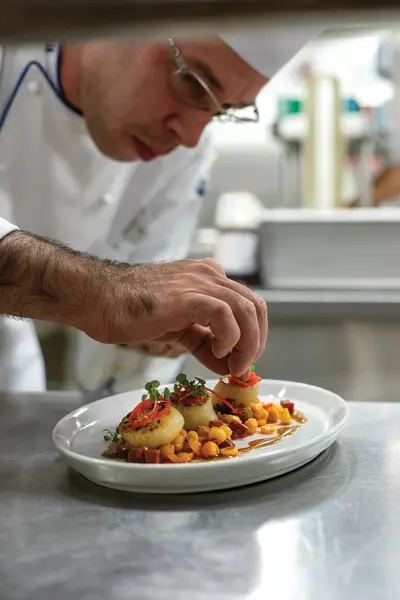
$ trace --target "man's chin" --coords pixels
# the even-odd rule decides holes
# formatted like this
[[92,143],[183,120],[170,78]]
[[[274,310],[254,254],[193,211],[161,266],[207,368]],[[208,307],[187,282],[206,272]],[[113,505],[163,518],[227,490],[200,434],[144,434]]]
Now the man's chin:
[[126,144],[121,144],[113,146],[106,144],[96,144],[98,149],[105,157],[118,162],[134,162],[140,160],[140,158],[137,153],[134,147]]
[[93,131],[88,125],[88,130],[91,138],[94,144],[102,155],[112,160],[120,162],[132,162],[140,160],[140,157],[133,141],[129,136],[121,135],[117,136],[95,135],[99,132]]

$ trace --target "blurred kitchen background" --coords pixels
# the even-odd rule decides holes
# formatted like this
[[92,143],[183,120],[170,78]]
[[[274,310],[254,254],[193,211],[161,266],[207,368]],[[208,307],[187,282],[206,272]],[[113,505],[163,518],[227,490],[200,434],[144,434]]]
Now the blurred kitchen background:
[[[259,97],[260,123],[247,125],[211,124],[215,141],[215,159],[208,192],[191,252],[192,257],[215,256],[229,275],[254,287],[268,303],[270,332],[267,351],[256,367],[261,377],[303,381],[329,388],[350,400],[399,400],[400,382],[400,30],[354,28],[330,30],[304,48],[268,85]],[[72,366],[74,335],[62,328],[39,323],[38,328],[47,364],[50,389],[70,389],[74,387]],[[189,375],[210,375],[191,358],[184,368]]]

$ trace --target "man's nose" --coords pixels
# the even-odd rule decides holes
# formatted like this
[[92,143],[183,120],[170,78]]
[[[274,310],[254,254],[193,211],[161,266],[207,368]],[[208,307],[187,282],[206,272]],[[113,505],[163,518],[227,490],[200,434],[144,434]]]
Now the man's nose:
[[196,147],[206,126],[207,126],[211,119],[210,114],[196,109],[189,109],[187,110],[178,115],[175,115],[168,120],[167,126],[170,132],[172,132],[178,140],[180,145],[190,148]]

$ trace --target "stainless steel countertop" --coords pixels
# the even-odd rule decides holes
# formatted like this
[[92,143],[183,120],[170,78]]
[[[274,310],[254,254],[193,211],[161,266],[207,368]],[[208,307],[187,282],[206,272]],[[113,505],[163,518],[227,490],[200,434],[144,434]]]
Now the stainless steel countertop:
[[274,481],[234,491],[179,497],[157,497],[130,495],[94,486],[68,470],[52,445],[51,429],[58,420],[78,404],[70,394],[52,394],[47,396],[21,395],[0,397],[1,496],[0,511],[0,600],[127,600],[263,600],[270,596],[277,600],[392,600],[400,597],[399,563],[400,559],[400,405],[356,403],[351,405],[351,418],[338,443],[308,466]]

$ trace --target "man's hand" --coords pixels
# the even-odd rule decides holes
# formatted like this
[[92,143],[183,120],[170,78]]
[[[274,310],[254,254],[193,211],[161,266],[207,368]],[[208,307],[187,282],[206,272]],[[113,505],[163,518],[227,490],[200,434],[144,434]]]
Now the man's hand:
[[133,350],[154,357],[177,358],[183,355],[188,353],[187,349],[179,343],[170,343],[151,341],[141,342],[123,345],[125,348]]
[[229,372],[237,376],[242,375],[264,350],[267,336],[267,311],[263,300],[246,287],[227,278],[223,270],[213,259],[199,260],[185,260],[162,264],[132,265],[99,259],[73,250],[54,241],[18,231],[11,233],[0,241],[0,313],[64,323],[78,328],[97,341],[105,343],[122,344],[150,341],[171,344],[179,344],[212,371],[222,374]]
[[[219,265],[212,259],[201,260],[185,260],[163,264],[144,265],[116,269],[103,283],[99,299],[103,320],[86,318],[81,327],[89,335],[99,341],[110,343],[129,343],[147,340],[180,344],[208,368],[222,374],[229,372],[239,376],[244,373],[252,362],[256,361],[265,348],[267,332],[267,313],[264,301],[246,287],[228,279]],[[108,294],[105,289],[106,284],[112,284]]]

